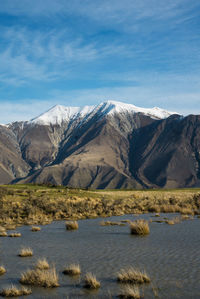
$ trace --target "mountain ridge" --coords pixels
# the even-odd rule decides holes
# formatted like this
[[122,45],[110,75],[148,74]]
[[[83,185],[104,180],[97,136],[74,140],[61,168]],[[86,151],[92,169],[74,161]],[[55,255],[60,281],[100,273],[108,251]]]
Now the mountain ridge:
[[200,116],[190,115],[186,117],[155,107],[150,109],[137,107],[133,105],[112,101],[107,101],[95,106],[73,107],[56,106],[32,120],[24,122],[14,122],[6,126],[0,126],[0,147],[2,151],[0,162],[0,183],[50,183],[58,185],[66,185],[71,187],[110,188],[171,188],[200,186],[200,130]]
[[51,108],[37,117],[32,119],[27,123],[36,123],[44,125],[56,124],[60,124],[64,121],[70,121],[70,120],[78,117],[81,118],[87,118],[96,113],[101,115],[102,117],[106,115],[112,115],[115,113],[142,113],[149,116],[154,118],[161,119],[168,117],[173,114],[178,114],[178,113],[165,110],[158,107],[150,108],[146,108],[138,107],[134,105],[110,100],[111,101],[106,101],[96,105],[90,106],[76,107],[70,106],[56,105]]

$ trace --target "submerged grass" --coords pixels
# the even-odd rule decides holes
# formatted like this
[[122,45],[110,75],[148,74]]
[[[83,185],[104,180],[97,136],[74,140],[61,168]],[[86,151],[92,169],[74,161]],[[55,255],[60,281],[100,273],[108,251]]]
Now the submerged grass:
[[100,225],[103,226],[118,226],[116,225],[120,226],[124,226],[125,224],[121,222],[123,221],[120,222],[106,221],[105,222],[104,220],[100,222]]
[[32,232],[36,232],[41,230],[41,228],[37,226],[32,226],[31,230]]
[[181,222],[182,221],[182,217],[178,216],[175,217],[174,217],[171,219],[165,220],[165,224],[166,223],[170,225],[173,225]]

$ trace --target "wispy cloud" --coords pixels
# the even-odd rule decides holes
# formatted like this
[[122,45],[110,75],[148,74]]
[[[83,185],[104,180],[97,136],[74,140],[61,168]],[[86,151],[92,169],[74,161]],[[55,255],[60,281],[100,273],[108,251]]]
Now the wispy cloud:
[[[29,119],[37,115],[37,109],[44,110],[57,103],[67,105],[93,104],[110,98],[129,102],[143,107],[159,106],[173,110],[190,112],[199,108],[199,100],[200,40],[199,14],[200,4],[198,0],[90,0],[7,0],[0,3],[1,24],[0,31],[0,82],[1,96],[0,103],[4,103],[1,116],[6,121],[23,119]],[[16,109],[12,110],[14,101]]]
[[182,0],[160,0],[123,0],[125,1],[117,0],[99,0],[95,1],[91,0],[71,0],[67,1],[63,0],[42,0],[44,1],[36,0],[35,1],[29,0],[6,0],[0,4],[0,12],[13,15],[38,16],[47,16],[58,15],[59,17],[63,15],[70,15],[85,16],[103,22],[126,23],[132,20],[132,22],[146,18],[159,19],[165,19],[181,17],[180,19],[184,20],[181,16],[185,15],[185,11],[190,11],[199,5],[198,1]]
[[78,38],[73,40],[67,36],[67,32],[63,30],[58,33],[54,31],[46,33],[45,32],[31,31],[23,28],[21,29],[4,29],[2,36],[0,34],[6,45],[0,52],[0,62],[1,66],[0,71],[0,81],[9,84],[20,85],[30,81],[28,80],[51,81],[61,78],[71,77],[75,74],[71,71],[77,64],[79,66],[103,59],[110,56],[117,55],[130,55],[130,50],[122,45],[117,44],[101,45],[97,42],[93,42],[85,43],[84,39]]

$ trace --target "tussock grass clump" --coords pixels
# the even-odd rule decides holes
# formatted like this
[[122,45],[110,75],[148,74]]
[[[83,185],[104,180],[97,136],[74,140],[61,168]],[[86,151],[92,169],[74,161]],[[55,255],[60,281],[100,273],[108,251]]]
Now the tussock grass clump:
[[156,217],[160,217],[160,215],[161,214],[157,213],[153,216]]
[[177,204],[162,204],[160,208],[160,211],[164,213],[174,213],[179,212],[180,208]]
[[194,211],[189,207],[182,207],[184,208],[180,208],[180,213],[183,215],[194,215]]
[[15,230],[16,229],[16,225],[14,224],[7,224],[6,227],[7,230]]
[[44,259],[39,259],[35,265],[35,269],[46,270],[50,268],[50,266],[47,260],[45,259],[47,258],[42,258]]
[[22,248],[19,253],[19,256],[22,257],[29,257],[33,255],[33,252],[31,248]]
[[78,222],[76,221],[66,221],[66,225],[65,223],[66,227],[66,230],[77,230],[79,226],[78,227]]
[[4,266],[0,266],[0,275],[4,275],[2,274],[6,273],[6,270]]
[[19,288],[13,285],[12,285],[9,287],[5,288],[0,291],[0,295],[4,297],[15,297],[29,295],[32,293],[32,290],[28,288],[23,287]]
[[32,226],[31,230],[32,232],[36,232],[41,230],[41,228],[37,226]]
[[126,299],[139,299],[141,298],[139,288],[137,286],[133,286],[127,285],[121,290],[120,296],[119,294],[119,298]]
[[0,231],[0,237],[7,237],[8,236],[6,231]]
[[0,232],[4,232],[5,230],[6,229],[2,226],[0,226]]
[[87,273],[85,276],[84,283],[84,287],[90,289],[98,289],[100,287],[100,283],[96,278],[96,276],[91,273]]
[[142,219],[140,219],[135,221],[134,221],[130,223],[130,230],[131,234],[138,235],[146,235],[150,233],[149,225],[148,222]]
[[150,278],[149,277],[145,271],[141,271],[132,267],[126,269],[122,269],[118,272],[117,276],[117,280],[120,282],[125,283],[132,283],[139,284],[148,283],[150,282]]
[[66,267],[63,271],[63,274],[70,275],[80,275],[81,273],[80,265],[78,264],[70,264],[70,265]]
[[11,233],[7,236],[12,237],[21,237],[21,233],[15,232],[13,233]]
[[59,286],[58,279],[58,275],[57,275],[55,267],[52,268],[47,270],[42,270],[38,269],[28,270],[25,272],[21,274],[21,276],[20,283],[28,285],[45,287],[50,288],[57,287]]

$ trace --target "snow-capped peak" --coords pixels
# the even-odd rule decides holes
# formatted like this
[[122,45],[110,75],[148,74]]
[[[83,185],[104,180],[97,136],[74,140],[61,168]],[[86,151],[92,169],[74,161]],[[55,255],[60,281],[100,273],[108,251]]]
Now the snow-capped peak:
[[46,112],[35,118],[29,121],[29,123],[35,123],[43,125],[57,124],[59,125],[63,122],[68,122],[71,120],[79,118],[82,119],[86,119],[93,115],[98,114],[99,116],[112,115],[120,113],[141,113],[155,119],[163,119],[168,117],[173,114],[178,114],[175,112],[171,112],[157,107],[151,108],[144,108],[138,107],[133,105],[115,101],[110,100],[95,106],[71,107],[59,105],[53,107]]

